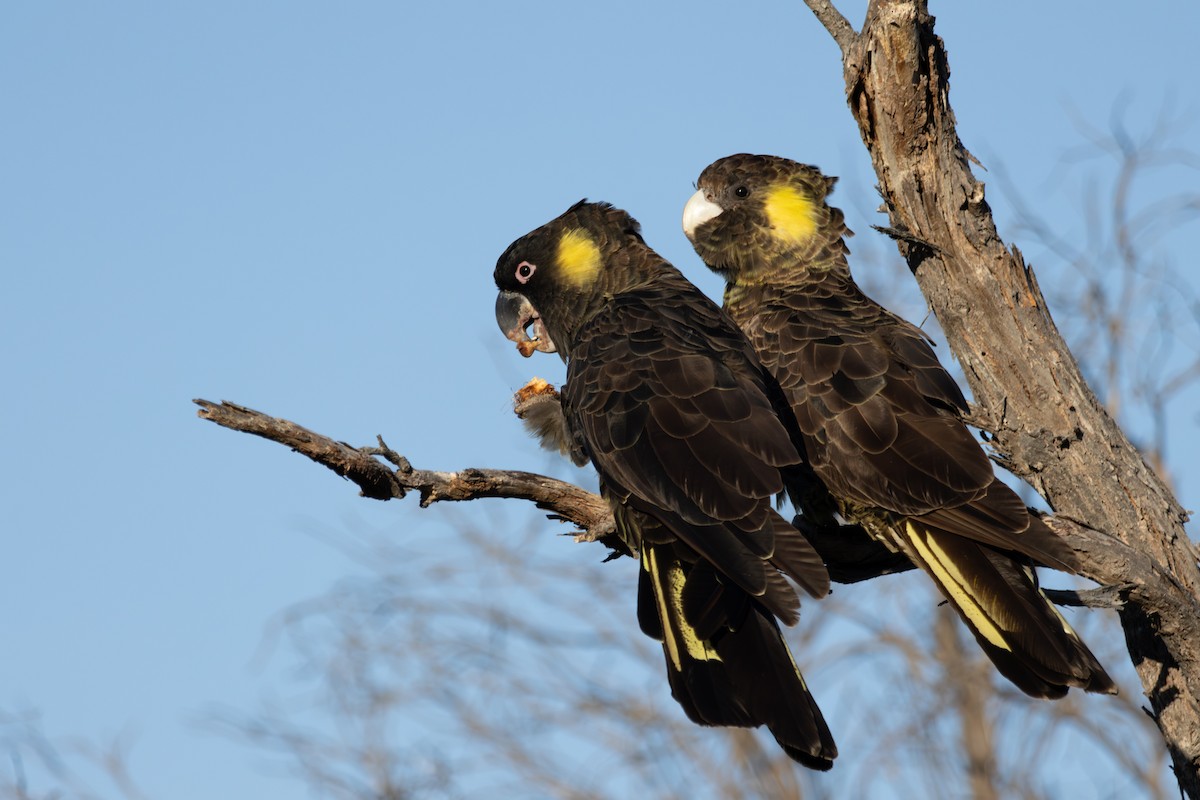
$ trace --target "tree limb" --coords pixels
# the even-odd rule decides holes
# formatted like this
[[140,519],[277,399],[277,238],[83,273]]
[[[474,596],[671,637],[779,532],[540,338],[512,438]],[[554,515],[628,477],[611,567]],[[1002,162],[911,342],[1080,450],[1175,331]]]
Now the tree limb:
[[[381,500],[405,497],[409,491],[418,491],[422,508],[441,501],[463,501],[484,498],[519,498],[534,502],[537,507],[552,512],[553,517],[577,525],[582,532],[575,538],[581,541],[599,540],[616,531],[607,502],[599,496],[563,481],[530,472],[472,468],[451,472],[440,472],[413,468],[404,457],[394,453],[379,437],[379,447],[356,448],[309,430],[288,420],[273,417],[243,406],[225,401],[219,404],[197,398],[194,402],[201,407],[198,416],[229,429],[253,434],[285,445],[358,485],[361,496]],[[394,470],[381,463],[376,456],[382,456],[396,466]]]
[[807,5],[839,46],[844,54],[858,41],[858,35],[849,22],[833,5],[831,0],[805,0]]

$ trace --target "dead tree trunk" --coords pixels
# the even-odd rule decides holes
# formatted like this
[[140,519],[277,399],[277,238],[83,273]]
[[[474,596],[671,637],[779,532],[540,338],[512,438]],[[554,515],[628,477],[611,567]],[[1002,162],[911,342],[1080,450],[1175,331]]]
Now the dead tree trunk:
[[[977,423],[994,437],[993,445],[1008,469],[1031,483],[1055,510],[1059,526],[1078,550],[1081,573],[1103,583],[1131,585],[1120,615],[1129,651],[1185,795],[1200,799],[1200,573],[1194,548],[1182,526],[1188,517],[1161,479],[1150,469],[1088,387],[1049,313],[1033,273],[1015,247],[1009,249],[998,235],[981,183],[972,175],[950,105],[947,56],[924,0],[873,0],[859,34],[826,0],[806,0],[841,48],[848,103],[874,165],[893,235],[964,369],[975,398]],[[1110,536],[1128,547],[1112,547]]]

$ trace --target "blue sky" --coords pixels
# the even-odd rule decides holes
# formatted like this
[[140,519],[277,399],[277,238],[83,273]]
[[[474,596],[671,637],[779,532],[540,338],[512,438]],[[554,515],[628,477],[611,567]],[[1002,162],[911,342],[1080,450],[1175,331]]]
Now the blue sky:
[[[266,771],[248,748],[205,731],[200,721],[211,706],[249,707],[282,676],[254,660],[266,626],[282,608],[320,592],[353,567],[313,531],[394,528],[399,536],[452,529],[442,510],[362,501],[351,486],[285,449],[196,420],[191,398],[230,399],[360,445],[380,434],[420,467],[450,469],[468,465],[545,469],[547,462],[510,417],[509,394],[533,374],[560,377],[557,361],[522,362],[495,330],[491,270],[506,244],[583,197],[616,203],[640,218],[647,240],[711,294],[721,291],[680,233],[679,214],[702,167],[737,151],[778,153],[844,176],[836,197],[859,232],[854,249],[878,248],[870,167],[844,101],[840,62],[833,43],[800,2],[740,3],[677,3],[228,3],[9,3],[0,14],[0,328],[5,376],[0,431],[5,556],[0,594],[6,655],[0,661],[0,709],[37,709],[49,734],[97,738],[130,733],[136,775],[152,797],[259,797],[300,788]],[[1079,9],[1034,3],[933,5],[952,66],[952,100],[967,148],[1021,189],[1026,200],[1063,238],[1082,237],[1086,165],[1062,166],[1080,143],[1079,119],[1103,130],[1122,101],[1130,130],[1146,131],[1165,106],[1181,121],[1179,143],[1194,141],[1199,100],[1190,76],[1200,5],[1181,2],[1146,6],[1132,25],[1126,4],[1106,2]],[[1185,508],[1200,497],[1196,391],[1173,402],[1170,466]],[[1196,188],[1197,171],[1167,169],[1135,187],[1138,199]],[[1195,225],[1163,237],[1161,256],[1186,274],[1200,233]],[[1010,206],[985,173],[1003,236],[1016,224]],[[1017,239],[1036,269],[1051,255]]]

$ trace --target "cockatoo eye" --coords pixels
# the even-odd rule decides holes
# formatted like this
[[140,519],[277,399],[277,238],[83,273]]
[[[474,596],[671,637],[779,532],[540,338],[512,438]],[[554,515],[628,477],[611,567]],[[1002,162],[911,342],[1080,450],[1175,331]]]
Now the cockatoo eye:
[[518,266],[515,273],[516,280],[522,284],[526,284],[534,274],[536,270],[536,265],[523,261]]

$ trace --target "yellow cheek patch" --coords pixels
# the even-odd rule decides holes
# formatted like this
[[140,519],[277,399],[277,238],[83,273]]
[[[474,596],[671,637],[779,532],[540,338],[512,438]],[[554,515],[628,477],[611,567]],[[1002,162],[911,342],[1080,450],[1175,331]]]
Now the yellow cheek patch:
[[557,252],[557,265],[562,276],[569,283],[579,287],[592,283],[599,273],[601,266],[601,258],[599,248],[590,236],[580,229],[573,229],[565,232],[559,240]]
[[768,189],[764,207],[769,221],[779,238],[795,243],[800,243],[812,236],[817,227],[816,206],[804,193],[788,185],[782,185]]

